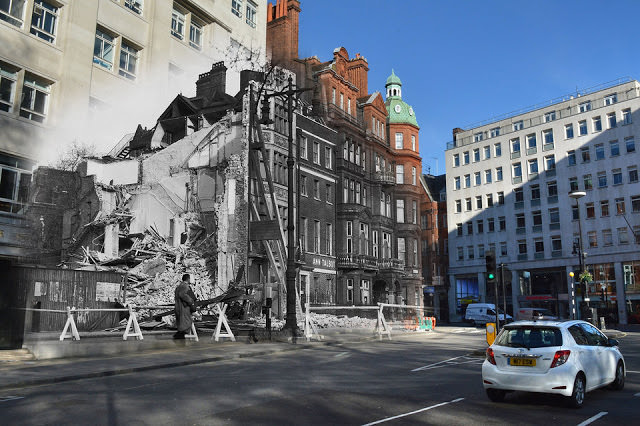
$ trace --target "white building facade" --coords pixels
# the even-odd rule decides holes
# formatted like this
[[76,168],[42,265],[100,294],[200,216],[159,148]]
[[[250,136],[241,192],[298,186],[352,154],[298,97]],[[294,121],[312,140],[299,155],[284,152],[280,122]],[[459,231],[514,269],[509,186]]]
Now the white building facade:
[[[494,286],[487,288],[485,278],[485,252],[495,251],[498,265],[504,264],[505,298],[501,287],[498,299],[500,306],[506,298],[509,312],[523,306],[545,307],[565,318],[574,314],[583,318],[590,314],[590,308],[598,308],[598,316],[622,323],[634,322],[639,310],[640,297],[640,184],[638,180],[640,129],[640,83],[628,80],[600,86],[589,91],[555,100],[539,108],[466,130],[456,129],[446,152],[450,282],[449,302],[452,320],[462,319],[467,304],[474,302],[495,302]],[[579,273],[579,234],[581,234],[586,267],[593,279],[584,290],[573,284]],[[586,194],[579,199],[569,198],[569,193],[583,190]]]

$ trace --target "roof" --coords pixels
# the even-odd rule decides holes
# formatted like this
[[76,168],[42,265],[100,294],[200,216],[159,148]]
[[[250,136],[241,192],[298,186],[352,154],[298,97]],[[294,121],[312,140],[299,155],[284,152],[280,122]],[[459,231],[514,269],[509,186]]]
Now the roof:
[[395,84],[401,86],[402,84],[401,80],[395,74],[393,68],[391,74],[388,78],[386,82],[385,87],[390,86],[388,85]]
[[447,175],[443,174],[438,176],[428,175],[423,175],[424,180],[428,190],[434,200],[435,201],[439,201],[439,195],[442,190],[446,189],[446,176]]

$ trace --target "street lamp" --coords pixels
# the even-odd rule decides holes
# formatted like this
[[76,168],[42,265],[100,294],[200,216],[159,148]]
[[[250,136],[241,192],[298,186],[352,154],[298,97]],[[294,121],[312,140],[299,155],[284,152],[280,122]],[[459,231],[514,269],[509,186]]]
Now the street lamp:
[[[577,255],[578,253],[580,267],[579,276],[580,277],[584,271],[585,266],[584,263],[584,255],[582,241],[581,220],[579,206],[579,199],[585,196],[587,192],[581,191],[573,191],[568,194],[570,198],[576,199],[576,204],[578,225],[579,231],[578,240]],[[576,314],[576,303],[575,288],[572,300],[574,308],[572,313],[575,320]],[[586,284],[582,295],[584,300],[588,303],[588,299],[586,296]],[[574,244],[574,253],[576,252],[576,248]],[[579,283],[582,283],[581,279]]]

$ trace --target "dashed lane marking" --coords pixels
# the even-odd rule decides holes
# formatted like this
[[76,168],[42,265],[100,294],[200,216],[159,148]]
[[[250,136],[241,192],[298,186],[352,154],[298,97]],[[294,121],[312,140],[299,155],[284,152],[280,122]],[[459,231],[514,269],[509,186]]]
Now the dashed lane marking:
[[0,396],[0,403],[9,401],[14,400],[22,399],[25,397],[17,396]]
[[464,364],[481,364],[484,362],[484,358],[475,358],[464,356],[460,356],[438,362],[413,369],[411,372],[421,371],[425,370],[459,365]]
[[396,419],[408,416],[429,410],[450,404],[458,402],[464,400],[464,398],[458,398],[451,401],[441,403],[410,412],[383,419],[363,425],[364,426],[368,426],[378,424]]
[[627,373],[633,373],[640,374],[640,371],[637,371],[627,370]]
[[577,426],[585,426],[595,421],[608,414],[608,412],[600,412],[600,413],[584,421]]
[[347,352],[341,352],[333,356],[335,357],[337,357],[335,358],[347,356],[351,353]]

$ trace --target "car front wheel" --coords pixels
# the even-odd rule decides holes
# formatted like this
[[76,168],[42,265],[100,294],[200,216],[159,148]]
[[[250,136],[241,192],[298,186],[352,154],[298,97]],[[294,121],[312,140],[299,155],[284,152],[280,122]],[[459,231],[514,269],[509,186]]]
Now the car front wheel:
[[615,378],[613,382],[611,383],[610,388],[614,390],[622,390],[624,387],[625,378],[624,375],[624,367],[622,363],[623,362],[618,362],[616,369]]
[[583,405],[585,397],[585,391],[586,385],[584,377],[582,374],[578,374],[575,379],[574,384],[572,395],[569,398],[569,405],[575,408],[579,408]]
[[502,402],[504,399],[506,392],[503,390],[488,388],[486,391],[488,398],[493,402]]

